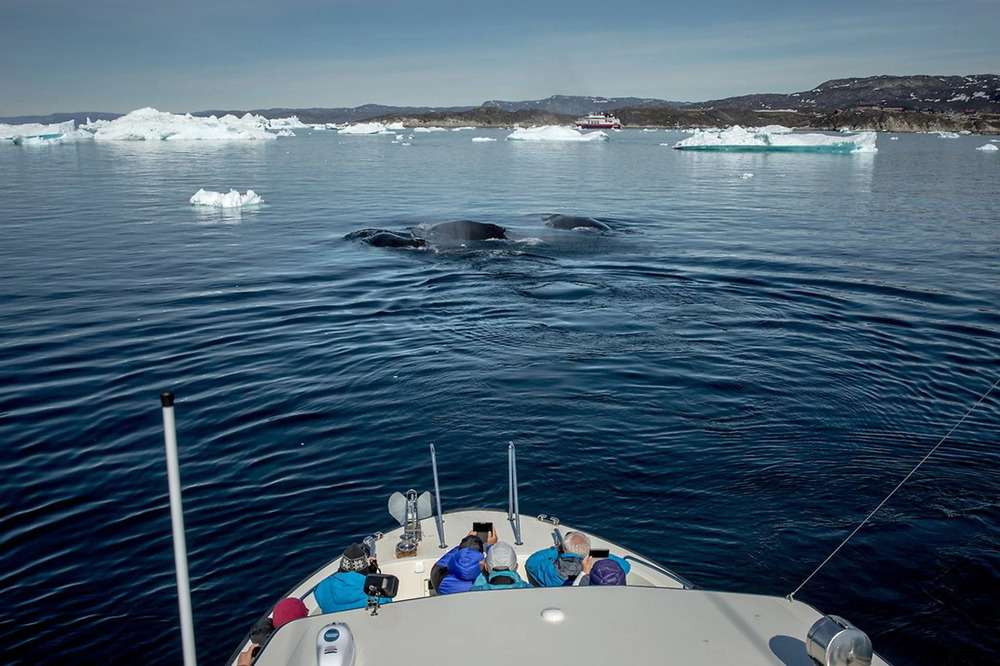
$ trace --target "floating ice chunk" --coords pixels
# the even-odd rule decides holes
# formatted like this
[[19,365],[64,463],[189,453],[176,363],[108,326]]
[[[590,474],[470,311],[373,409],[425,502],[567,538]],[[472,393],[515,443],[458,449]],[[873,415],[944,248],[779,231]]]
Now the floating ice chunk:
[[659,130],[652,128],[644,128],[643,127],[642,132],[656,132]]
[[785,132],[772,133],[756,128],[744,128],[737,125],[723,130],[697,130],[689,137],[674,144],[674,148],[681,150],[724,151],[762,151],[850,153],[861,152],[876,152],[876,132],[863,132],[852,135],[833,136],[821,134],[789,133]]
[[471,138],[472,142],[496,142],[498,139],[491,137],[486,137],[479,136]]
[[415,127],[412,132],[419,133],[440,132],[447,131],[441,127],[432,126],[434,127]]
[[463,126],[461,127],[456,127],[451,129],[452,132],[458,132],[462,131],[475,130],[476,128],[472,126]]
[[207,118],[161,112],[148,107],[133,111],[98,128],[94,134],[95,140],[112,141],[207,140],[273,140],[277,138],[274,133],[267,131],[267,120],[261,117],[248,114],[239,119],[229,114],[220,118],[213,116]]
[[754,174],[750,172],[746,172],[739,175],[738,178],[742,180],[749,180],[753,178]]
[[585,133],[571,127],[555,125],[546,125],[537,127],[517,129],[505,138],[505,140],[539,142],[557,141],[562,142],[576,142],[599,141],[608,140],[608,135],[601,131]]
[[292,137],[296,136],[292,129],[284,128],[279,130],[276,134],[276,136],[281,137]]
[[248,189],[244,195],[235,190],[231,190],[226,194],[214,191],[207,191],[203,189],[199,189],[189,200],[192,205],[209,206],[223,208],[237,208],[249,205],[255,205],[262,202],[262,198],[252,190]]
[[302,122],[297,116],[293,115],[285,118],[273,118],[268,120],[268,126],[272,129],[303,129],[310,126]]
[[900,138],[896,136],[892,136],[888,138],[892,141],[896,141]]
[[976,148],[977,151],[989,152],[993,152],[1000,151],[996,144],[992,143],[988,143]]
[[315,124],[317,125],[312,125],[311,128],[315,131],[323,131],[327,130],[327,128],[325,124]]
[[375,134],[386,133],[387,129],[384,124],[377,122],[369,122],[365,123],[359,123],[351,124],[338,130],[339,134],[362,135],[371,135]]
[[404,125],[401,121],[398,121],[387,124],[385,127],[386,130],[393,131],[401,131],[405,129]]
[[[769,134],[789,134],[793,133],[794,129],[784,126],[775,124],[761,127],[752,128],[758,132],[763,132]],[[842,128],[840,132],[849,131]]]
[[945,139],[955,139],[959,138],[959,134],[953,132],[941,131],[936,132],[940,138]]
[[71,120],[62,123],[48,124],[31,123],[23,124],[0,124],[0,141],[10,141],[16,144],[33,145],[39,145],[49,143],[62,143],[91,138],[91,134],[75,129],[75,121]]

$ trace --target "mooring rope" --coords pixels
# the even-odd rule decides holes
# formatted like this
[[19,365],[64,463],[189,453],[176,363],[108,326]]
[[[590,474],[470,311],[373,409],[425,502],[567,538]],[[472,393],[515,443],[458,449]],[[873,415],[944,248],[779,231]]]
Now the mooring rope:
[[793,600],[794,596],[837,554],[888,501],[936,451],[968,417],[1000,384],[1000,377],[995,381],[963,415],[958,421],[909,472],[892,490],[861,522],[800,584],[797,588],[786,597],[789,601]]

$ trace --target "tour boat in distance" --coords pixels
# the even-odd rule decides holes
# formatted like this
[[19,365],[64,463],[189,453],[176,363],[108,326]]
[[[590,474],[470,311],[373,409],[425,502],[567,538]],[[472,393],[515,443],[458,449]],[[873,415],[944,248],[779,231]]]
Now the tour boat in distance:
[[605,113],[591,113],[584,117],[577,120],[575,126],[581,129],[621,129],[622,125],[619,119],[611,113],[603,112]]

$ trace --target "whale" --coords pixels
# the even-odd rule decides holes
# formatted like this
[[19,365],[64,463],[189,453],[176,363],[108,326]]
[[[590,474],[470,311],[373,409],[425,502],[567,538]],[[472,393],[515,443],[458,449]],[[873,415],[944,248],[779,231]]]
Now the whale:
[[427,241],[409,234],[380,229],[366,228],[349,233],[344,236],[345,240],[353,240],[363,242],[374,247],[411,248],[423,248],[427,246]]
[[611,231],[611,227],[605,223],[593,218],[580,216],[557,214],[544,216],[544,222],[546,226],[557,229],[572,230],[586,230],[604,232]]
[[498,225],[468,220],[455,220],[436,224],[426,228],[425,234],[428,239],[439,242],[456,242],[494,240],[507,239],[506,229]]

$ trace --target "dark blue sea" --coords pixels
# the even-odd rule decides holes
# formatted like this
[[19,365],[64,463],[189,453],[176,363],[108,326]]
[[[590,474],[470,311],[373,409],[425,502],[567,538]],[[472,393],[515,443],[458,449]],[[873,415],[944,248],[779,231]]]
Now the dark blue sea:
[[[1000,156],[975,150],[985,137],[880,136],[877,155],[683,153],[658,144],[681,139],[680,133],[625,131],[598,145],[504,143],[500,130],[417,134],[409,147],[383,137],[300,131],[297,137],[257,143],[0,145],[0,639],[4,663],[178,664],[181,655],[158,393],[175,390],[198,650],[202,663],[221,663],[268,605],[359,536],[392,525],[384,504],[391,491],[431,487],[428,443],[437,443],[445,508],[506,504],[506,445],[517,443],[523,513],[549,513],[646,553],[704,588],[784,595],[793,589],[1000,377]],[[895,666],[1000,663],[1000,390],[986,399],[912,479],[801,593],[799,599],[855,622]],[[372,248],[342,238],[363,226],[400,229],[454,218],[503,224],[516,240],[418,251]],[[202,189],[259,191],[266,203],[238,213],[192,207],[187,198]],[[597,216],[613,224],[607,235],[547,229],[541,217],[552,212]],[[500,137],[497,143],[472,143],[472,135]]]

